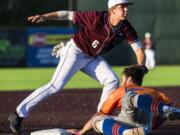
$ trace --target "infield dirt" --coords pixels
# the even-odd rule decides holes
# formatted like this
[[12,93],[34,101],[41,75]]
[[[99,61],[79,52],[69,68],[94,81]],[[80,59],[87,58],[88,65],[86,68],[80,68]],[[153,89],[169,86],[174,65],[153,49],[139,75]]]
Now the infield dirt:
[[[45,101],[31,111],[30,115],[25,119],[23,120],[22,127],[22,135],[28,135],[32,131],[44,129],[59,128],[81,128],[86,121],[91,117],[96,110],[97,105],[99,101],[101,93],[101,90],[97,89],[85,90],[74,89],[72,90],[65,90],[50,97]],[[7,120],[9,113],[15,111],[16,106],[27,96],[33,91],[27,91],[25,92],[0,92],[0,135],[7,135],[11,132],[9,128],[9,124]],[[180,121],[175,121],[171,122],[167,120],[160,128],[152,133],[152,135],[180,135]],[[156,89],[164,92],[168,95],[174,100],[178,107],[180,107],[180,87],[160,87]],[[96,134],[95,132],[90,132],[89,135]]]

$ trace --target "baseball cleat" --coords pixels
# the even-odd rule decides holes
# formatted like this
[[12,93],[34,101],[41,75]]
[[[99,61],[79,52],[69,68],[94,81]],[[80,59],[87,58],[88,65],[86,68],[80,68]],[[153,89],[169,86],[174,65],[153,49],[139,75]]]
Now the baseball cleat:
[[148,135],[148,133],[149,133],[147,128],[145,127],[137,127],[139,128],[134,128],[128,129],[123,132],[123,135]]
[[10,113],[9,118],[8,116],[8,120],[10,124],[10,128],[13,133],[20,133],[20,126],[23,118],[19,117],[17,113],[15,111],[14,113]]
[[175,120],[180,120],[180,109],[179,109],[175,107],[169,107],[165,112],[165,116],[167,120],[172,120],[170,121]]

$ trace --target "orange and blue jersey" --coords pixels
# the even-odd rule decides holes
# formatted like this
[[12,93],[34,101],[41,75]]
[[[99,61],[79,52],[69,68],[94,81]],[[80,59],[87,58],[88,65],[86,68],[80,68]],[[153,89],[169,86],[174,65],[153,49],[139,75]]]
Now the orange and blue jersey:
[[121,100],[122,98],[127,92],[132,91],[139,95],[141,95],[145,94],[151,96],[154,100],[151,106],[151,110],[153,110],[157,111],[157,106],[158,104],[156,103],[161,102],[165,104],[171,104],[172,102],[172,101],[168,96],[163,93],[156,90],[150,88],[146,88],[141,86],[121,86],[111,93],[107,100],[105,101],[101,109],[100,108],[100,112],[104,114],[111,115],[116,108],[121,108],[122,105]]

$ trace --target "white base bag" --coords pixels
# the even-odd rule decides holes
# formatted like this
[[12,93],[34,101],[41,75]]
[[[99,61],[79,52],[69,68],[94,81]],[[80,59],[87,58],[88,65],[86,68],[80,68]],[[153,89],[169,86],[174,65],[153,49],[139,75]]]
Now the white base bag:
[[31,134],[29,135],[73,135],[73,134],[64,129],[60,128],[57,128],[53,129],[49,129],[37,131],[31,132]]

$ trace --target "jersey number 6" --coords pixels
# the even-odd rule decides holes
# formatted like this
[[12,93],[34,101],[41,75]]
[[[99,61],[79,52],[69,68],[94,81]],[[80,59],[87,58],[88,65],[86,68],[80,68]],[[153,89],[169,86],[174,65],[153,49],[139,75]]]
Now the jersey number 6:
[[99,41],[95,40],[94,40],[92,44],[92,47],[95,48],[99,45]]

